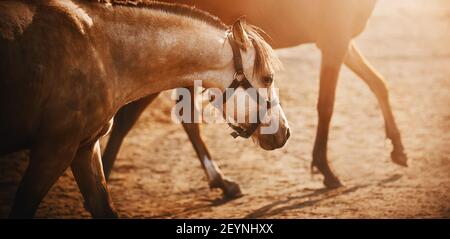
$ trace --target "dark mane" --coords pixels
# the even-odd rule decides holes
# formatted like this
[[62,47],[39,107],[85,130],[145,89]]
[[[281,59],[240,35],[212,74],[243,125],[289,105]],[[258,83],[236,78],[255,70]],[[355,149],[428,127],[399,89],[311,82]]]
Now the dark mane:
[[215,27],[220,29],[227,30],[229,27],[221,21],[218,17],[214,16],[207,12],[194,7],[182,4],[161,2],[150,0],[85,0],[83,1],[97,2],[107,4],[114,6],[123,6],[139,8],[144,8],[149,9],[158,10],[182,16],[190,17],[190,18],[199,20],[207,23]]

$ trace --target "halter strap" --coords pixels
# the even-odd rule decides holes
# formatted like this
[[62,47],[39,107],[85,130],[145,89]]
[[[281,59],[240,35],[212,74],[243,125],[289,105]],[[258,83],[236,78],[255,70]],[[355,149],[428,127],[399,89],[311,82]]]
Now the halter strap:
[[[280,104],[277,98],[273,99],[270,101],[267,100],[260,95],[258,91],[256,91],[256,99],[253,99],[258,103],[257,122],[255,123],[250,123],[249,127],[245,128],[241,126],[228,123],[229,127],[235,131],[231,135],[235,138],[240,137],[247,138],[251,137],[261,124],[260,112],[263,112],[264,117],[267,115],[267,111],[273,106]],[[235,90],[240,87],[246,90],[250,88],[254,88],[248,80],[244,72],[243,68],[243,64],[242,57],[239,46],[230,34],[228,37],[232,50],[233,54],[233,59],[235,71],[234,77],[233,81],[228,88]],[[222,97],[224,105],[226,103],[231,96],[232,95],[226,94],[228,92],[225,90]],[[266,102],[266,108],[259,107],[259,102]]]
[[235,71],[236,72],[235,75],[236,77],[236,74],[244,74],[243,63],[241,54],[240,49],[237,43],[230,33],[228,36],[228,39],[232,49],[233,55],[233,59]]

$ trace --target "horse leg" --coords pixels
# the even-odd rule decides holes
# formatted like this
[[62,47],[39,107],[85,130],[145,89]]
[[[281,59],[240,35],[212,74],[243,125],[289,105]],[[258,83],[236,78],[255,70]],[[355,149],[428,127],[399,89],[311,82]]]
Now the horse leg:
[[47,137],[45,137],[35,142],[38,142],[31,151],[29,164],[18,188],[12,209],[9,216],[12,218],[29,218],[33,217],[40,203],[51,187],[55,182],[63,173],[72,161],[78,146],[78,143],[71,144],[61,140],[52,140]]
[[407,166],[407,157],[405,153],[401,138],[389,101],[389,97],[388,90],[383,80],[383,78],[368,62],[353,43],[350,44],[347,56],[345,60],[345,64],[366,83],[377,98],[385,121],[386,136],[390,139],[393,145],[393,150],[391,153],[391,158],[394,163],[404,166]]
[[109,139],[103,154],[103,167],[105,175],[106,180],[108,180],[113,166],[116,159],[122,143],[125,137],[131,129],[147,106],[160,94],[158,93],[156,94],[150,95],[137,101],[129,103],[121,108],[117,113],[114,118],[114,122],[111,131]]
[[199,126],[197,123],[183,123],[183,127],[187,134],[195,150],[198,157],[207,176],[209,183],[210,188],[219,188],[222,190],[225,197],[232,198],[242,196],[241,190],[238,184],[228,179],[226,179],[221,171],[214,161],[212,160],[209,152],[200,135]]
[[84,198],[86,207],[94,218],[116,218],[117,214],[115,210],[108,190],[103,172],[99,141],[97,140],[96,142],[89,144],[78,149],[77,153],[71,165],[72,171],[81,192]]
[[[220,188],[223,192],[224,196],[228,198],[234,198],[242,196],[241,190],[238,184],[230,180],[225,178],[223,174],[219,168],[213,160],[202,138],[201,137],[199,123],[184,123],[183,121],[182,125],[188,136],[199,159],[208,179],[210,188]],[[193,118],[194,114],[200,114],[200,113],[196,106],[194,97],[193,88],[188,88],[191,92],[191,115]]]
[[322,61],[321,66],[319,96],[317,107],[318,113],[318,124],[313,153],[312,169],[316,167],[324,176],[324,185],[328,188],[337,188],[343,185],[334,174],[329,166],[327,158],[327,145],[329,132],[329,128],[334,106],[336,86],[341,66],[343,62],[348,46],[348,41],[344,44],[338,44],[321,48],[322,54]]

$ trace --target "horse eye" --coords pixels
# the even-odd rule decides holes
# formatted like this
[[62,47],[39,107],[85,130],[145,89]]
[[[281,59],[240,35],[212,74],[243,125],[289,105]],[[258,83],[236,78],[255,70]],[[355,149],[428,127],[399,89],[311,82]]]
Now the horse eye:
[[273,83],[273,77],[271,76],[267,76],[263,78],[264,83],[269,85]]

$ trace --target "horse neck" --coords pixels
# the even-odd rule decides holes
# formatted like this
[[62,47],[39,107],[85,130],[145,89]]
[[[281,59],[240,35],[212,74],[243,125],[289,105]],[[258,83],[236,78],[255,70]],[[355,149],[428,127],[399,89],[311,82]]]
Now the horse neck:
[[202,80],[204,85],[211,87],[222,87],[227,78],[232,80],[232,75],[228,76],[223,71],[232,73],[232,54],[231,47],[226,42],[226,33],[224,29],[220,29],[202,21],[179,15],[141,8],[116,7],[112,9],[99,11],[92,11],[94,25],[91,32],[96,45],[104,62],[108,78],[115,80],[114,88],[116,104],[119,107],[127,103],[151,94],[180,87],[188,87],[193,85],[195,80]]

